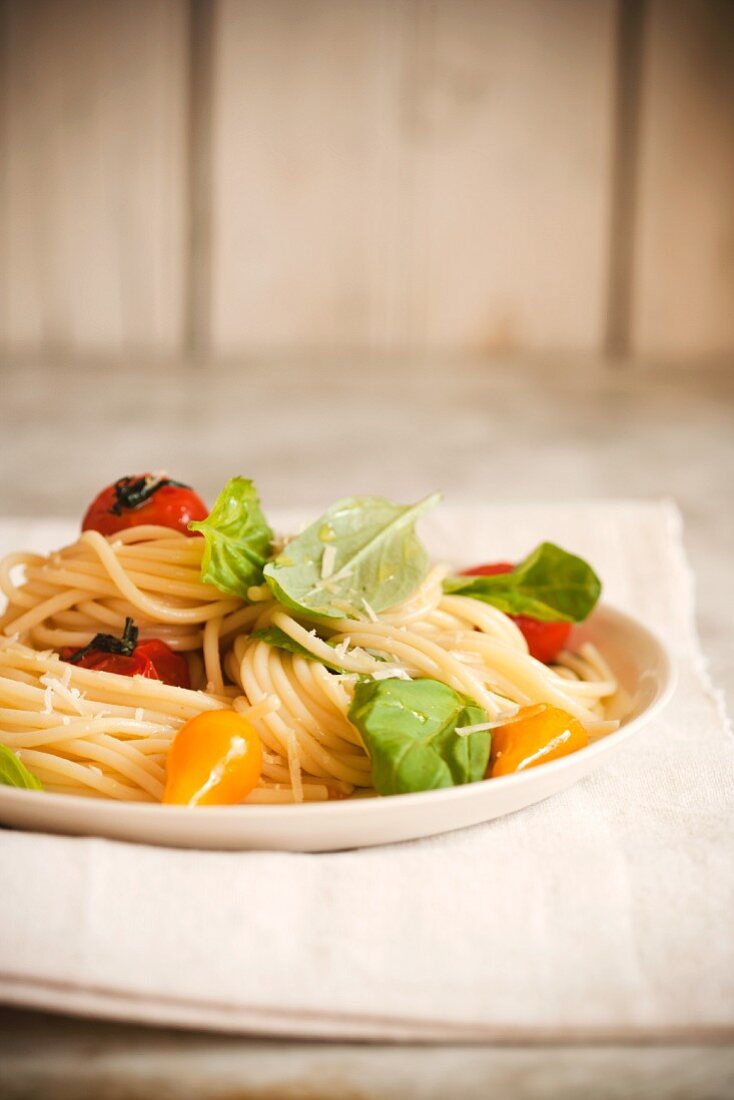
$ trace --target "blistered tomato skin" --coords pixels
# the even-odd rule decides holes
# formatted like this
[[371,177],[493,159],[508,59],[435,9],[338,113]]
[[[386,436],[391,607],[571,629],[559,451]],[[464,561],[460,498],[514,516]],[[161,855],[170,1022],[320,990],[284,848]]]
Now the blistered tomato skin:
[[148,639],[137,644],[135,655],[140,655],[149,662],[160,680],[168,685],[189,689],[191,685],[188,663],[183,655],[172,650],[166,643],[159,639]]
[[194,806],[235,804],[242,801],[258,783],[262,770],[262,750],[259,736],[253,726],[242,716],[233,711],[220,710],[201,713],[185,723],[178,732],[169,751],[166,768],[167,779],[162,802],[169,804]]
[[61,659],[83,668],[131,677],[136,675],[163,682],[171,686],[190,688],[190,678],[188,664],[185,657],[172,650],[166,643],[159,639],[149,639],[138,643],[138,630],[132,619],[128,617],[121,637],[102,633],[95,635],[89,644],[81,648],[63,647],[60,653]]
[[180,532],[189,537],[198,537],[195,532],[189,531],[188,525],[191,520],[204,520],[208,514],[208,508],[200,497],[189,487],[151,473],[121,478],[98,494],[87,510],[82,523],[82,531],[95,530],[105,536],[109,536],[132,527],[144,525],[164,526]]
[[[567,622],[560,621],[546,622],[522,615],[508,615],[516,624],[525,638],[530,655],[540,661],[547,664],[552,662],[567,643],[572,624]],[[490,564],[480,565],[462,571],[462,575],[489,576],[512,572],[514,568],[513,564],[508,562],[498,562]]]
[[515,720],[493,730],[488,776],[492,778],[524,770],[569,754],[588,745],[588,735],[584,727],[576,718],[559,708],[544,704],[522,708]]
[[[150,679],[161,680],[151,661],[147,658],[137,653],[129,655],[104,652],[103,650],[93,650],[79,659],[72,662],[78,667],[96,671],[107,672],[130,677],[137,675]],[[64,647],[60,654],[62,660],[70,661],[77,651],[72,647]]]

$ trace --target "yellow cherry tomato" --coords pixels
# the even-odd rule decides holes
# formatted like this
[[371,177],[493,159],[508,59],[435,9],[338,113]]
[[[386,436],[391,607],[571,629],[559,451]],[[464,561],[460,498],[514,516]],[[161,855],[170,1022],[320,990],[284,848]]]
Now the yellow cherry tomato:
[[167,780],[163,798],[164,803],[184,805],[223,805],[239,803],[257,785],[262,769],[262,750],[259,736],[251,724],[242,716],[232,710],[215,710],[201,713],[185,723],[178,732],[169,751],[166,768]]
[[490,763],[488,773],[491,778],[521,771],[574,752],[588,744],[588,735],[582,724],[575,718],[561,709],[544,704],[519,709],[516,719],[492,731]]

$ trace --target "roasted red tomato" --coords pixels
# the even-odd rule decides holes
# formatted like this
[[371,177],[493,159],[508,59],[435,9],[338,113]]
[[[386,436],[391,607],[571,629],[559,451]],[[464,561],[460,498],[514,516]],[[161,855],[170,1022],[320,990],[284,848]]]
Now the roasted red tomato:
[[[546,622],[522,615],[510,615],[526,639],[531,656],[545,663],[549,663],[554,660],[558,653],[566,644],[572,624],[564,621]],[[488,576],[512,572],[515,566],[507,561],[476,566],[462,571],[462,575],[483,575]]]
[[196,533],[188,530],[188,523],[192,520],[204,520],[208,514],[208,509],[201,499],[190,487],[167,478],[149,474],[121,478],[98,494],[87,510],[82,523],[82,531],[94,530],[108,537],[124,529],[142,525],[153,525],[169,527],[191,537],[196,537]]
[[171,649],[166,643],[159,639],[149,639],[138,643],[135,650],[134,656],[148,661],[160,681],[170,685],[190,689],[190,680],[188,664],[185,657]]
[[127,618],[122,637],[106,634],[97,634],[88,645],[80,649],[65,647],[61,652],[62,660],[90,669],[128,676],[138,675],[178,687],[190,688],[190,681],[188,665],[184,657],[176,653],[162,640],[154,639],[138,642],[138,629],[131,618]]

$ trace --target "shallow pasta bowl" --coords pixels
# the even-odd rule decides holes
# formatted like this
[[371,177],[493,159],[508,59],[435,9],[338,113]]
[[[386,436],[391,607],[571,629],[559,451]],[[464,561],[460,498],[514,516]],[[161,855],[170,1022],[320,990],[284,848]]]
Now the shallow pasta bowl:
[[30,830],[92,836],[184,848],[248,850],[326,851],[378,845],[414,839],[478,824],[530,806],[568,787],[605,763],[609,756],[634,735],[638,735],[667,702],[674,688],[675,674],[670,652],[654,634],[632,617],[602,605],[574,635],[575,645],[590,641],[597,645],[619,680],[620,689],[610,705],[624,715],[620,728],[570,756],[516,774],[463,786],[385,798],[358,799],[324,803],[193,808],[119,802],[11,788],[0,786],[0,823]]

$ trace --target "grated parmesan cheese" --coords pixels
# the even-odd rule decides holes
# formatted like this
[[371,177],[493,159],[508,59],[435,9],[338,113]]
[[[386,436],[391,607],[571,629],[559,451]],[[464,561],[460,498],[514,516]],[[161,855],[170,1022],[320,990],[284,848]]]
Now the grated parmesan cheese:
[[348,650],[351,643],[351,638],[349,635],[334,647],[334,652],[339,658],[343,658],[347,656]]
[[40,677],[40,681],[47,689],[43,699],[48,700],[49,709],[44,710],[44,713],[51,713],[53,709],[53,698],[57,697],[80,715],[84,714],[84,709],[80,704],[84,697],[78,688],[69,688],[59,677],[46,673]]
[[369,619],[373,622],[378,622],[379,620],[377,615],[374,610],[368,602],[366,598],[362,597],[362,603]]
[[327,579],[333,574],[336,558],[336,547],[333,545],[327,545],[324,549],[321,564],[321,579]]
[[485,723],[480,723],[473,725],[458,727],[460,726],[455,727],[455,733],[459,736],[468,736],[475,733],[491,730],[496,726],[503,724],[500,722],[489,722]]
[[46,686],[44,693],[44,706],[42,712],[44,714],[49,714],[53,713],[53,695],[51,686]]
[[380,681],[390,679],[392,678],[411,681],[411,677],[404,668],[389,668],[387,669],[381,669],[372,673],[372,679]]
[[519,720],[518,712],[520,708],[516,706],[513,710],[502,715],[493,720],[483,723],[455,728],[455,732],[460,736],[467,736],[477,732],[488,731],[511,723],[515,721]]

